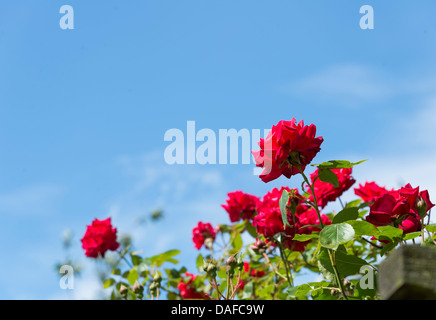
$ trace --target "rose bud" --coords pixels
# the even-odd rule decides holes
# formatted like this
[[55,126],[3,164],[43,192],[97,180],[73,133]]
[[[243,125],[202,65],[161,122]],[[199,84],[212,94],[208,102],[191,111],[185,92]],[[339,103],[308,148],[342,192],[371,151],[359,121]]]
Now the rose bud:
[[230,266],[232,266],[236,263],[235,262],[234,256],[230,256],[226,261],[226,264]]
[[119,291],[122,297],[125,298],[127,297],[128,289],[126,286],[122,285],[121,286]]
[[427,212],[427,203],[423,197],[419,196],[417,199],[416,205],[418,212],[419,216],[423,219],[426,216]]
[[160,283],[162,279],[161,275],[159,274],[161,273],[156,272],[153,278],[153,281],[156,282]]
[[142,294],[144,289],[143,285],[136,281],[133,287],[133,290],[135,294]]

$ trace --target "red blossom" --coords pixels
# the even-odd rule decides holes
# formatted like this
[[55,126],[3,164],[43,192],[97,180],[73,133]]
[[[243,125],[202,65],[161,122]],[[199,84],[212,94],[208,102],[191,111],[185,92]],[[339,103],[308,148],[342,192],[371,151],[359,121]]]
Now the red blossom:
[[[338,177],[339,186],[335,187],[330,183],[321,181],[320,178],[316,179],[314,186],[314,190],[318,206],[324,208],[329,202],[334,201],[338,198],[353,185],[357,181],[351,176],[352,170],[351,168],[345,168],[341,169],[334,169],[330,170]],[[318,175],[318,168],[310,176],[312,185],[314,180]],[[307,192],[310,194],[309,199],[310,201],[314,201],[313,196],[309,187],[307,185]]]
[[193,282],[197,276],[192,274],[193,273],[186,272],[185,274],[185,278],[180,281],[177,287],[180,291],[180,295],[181,295],[183,299],[208,299],[208,296],[204,292],[198,291],[192,285]]
[[262,149],[252,152],[256,162],[256,166],[264,168],[260,176],[263,182],[269,182],[283,175],[288,178],[299,173],[299,166],[303,172],[305,168],[312,160],[321,149],[320,146],[323,141],[323,137],[315,137],[316,133],[316,126],[312,124],[307,127],[302,120],[297,124],[295,118],[290,121],[280,121],[277,125],[273,126],[271,130],[265,139],[260,139],[259,146]]
[[265,274],[266,273],[262,270],[258,270],[254,269],[251,268],[249,262],[245,261],[244,262],[244,267],[243,265],[244,272],[249,274],[251,276],[255,278],[259,278],[264,276]]
[[384,187],[382,187],[378,185],[374,182],[367,182],[363,185],[359,184],[359,188],[354,188],[354,190],[355,194],[361,198],[364,202],[369,202],[373,203],[377,197],[381,196],[383,194],[388,192],[388,190]]
[[204,245],[205,245],[206,240],[214,242],[216,236],[216,232],[210,223],[204,223],[200,221],[197,225],[192,231],[192,239],[194,243],[195,248],[199,249]]
[[85,234],[81,240],[82,244],[82,247],[85,251],[86,257],[97,258],[100,254],[103,258],[107,250],[113,251],[119,248],[119,243],[117,242],[117,238],[116,234],[117,232],[116,228],[113,228],[111,224],[111,218],[108,218],[104,220],[95,219],[90,226],[88,224]]
[[245,282],[243,280],[239,280],[237,285],[239,290],[244,290],[245,284]]
[[397,227],[403,230],[405,234],[421,230],[421,221],[419,203],[421,199],[425,204],[424,216],[434,205],[430,200],[429,195],[427,190],[419,192],[419,187],[414,188],[409,184],[397,190],[389,191],[376,198],[374,204],[370,206],[370,212],[366,218],[367,221],[377,226],[382,226],[389,225]]
[[253,226],[255,226],[258,234],[262,234],[267,238],[271,238],[276,234],[280,232],[284,232],[283,223],[280,209],[279,204],[279,200],[282,194],[283,190],[291,191],[288,187],[282,187],[280,190],[276,188],[273,189],[267,193],[259,204],[257,209],[258,213],[255,217],[253,221]]
[[[256,228],[257,233],[263,235],[267,240],[271,239],[278,233],[282,233],[285,235],[284,240],[285,247],[294,251],[304,251],[308,242],[293,241],[294,234],[307,234],[320,229],[316,228],[303,226],[310,225],[315,225],[320,224],[316,211],[303,202],[303,197],[299,195],[297,189],[290,190],[287,186],[280,189],[274,188],[264,196],[257,209],[258,213],[253,220],[253,224]],[[291,196],[287,205],[287,219],[290,226],[284,227],[279,202],[283,190],[291,192]],[[323,215],[321,217],[323,224],[329,224],[331,223],[327,216]]]
[[228,212],[231,222],[238,222],[241,218],[244,220],[249,220],[253,218],[256,212],[256,208],[259,202],[260,201],[258,197],[245,193],[241,191],[235,191],[227,194],[228,196],[227,203],[221,206]]

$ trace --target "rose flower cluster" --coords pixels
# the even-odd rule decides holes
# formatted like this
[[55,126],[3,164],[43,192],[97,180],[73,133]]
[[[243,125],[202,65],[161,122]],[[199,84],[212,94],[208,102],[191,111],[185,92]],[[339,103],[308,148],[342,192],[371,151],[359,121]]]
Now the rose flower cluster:
[[[234,252],[226,251],[222,258],[230,254],[227,263],[227,299],[231,290],[233,298],[237,292],[251,287],[246,284],[254,280],[263,281],[272,266],[267,254],[273,255],[278,246],[286,269],[288,257],[284,255],[285,250],[300,252],[305,251],[311,241],[317,241],[324,249],[335,250],[333,246],[323,244],[321,237],[337,226],[331,224],[351,220],[330,219],[341,214],[348,214],[350,210],[343,210],[336,216],[336,212],[325,214],[329,204],[339,199],[342,207],[347,209],[348,203],[344,205],[340,197],[357,182],[352,175],[353,164],[342,160],[334,160],[318,165],[311,164],[316,168],[308,178],[305,173],[306,168],[321,149],[323,137],[316,137],[316,126],[298,122],[294,118],[289,121],[282,120],[273,126],[266,138],[259,141],[260,150],[252,152],[257,167],[263,168],[260,178],[263,182],[267,183],[283,176],[289,179],[294,175],[301,174],[303,181],[300,194],[299,189],[286,186],[272,188],[261,197],[238,190],[227,193],[227,198],[221,206],[227,213],[230,221],[234,226],[222,226],[214,227],[208,222],[199,221],[192,231],[192,240],[195,248],[210,250],[210,263],[204,260],[203,269],[211,279],[209,286],[202,287],[204,278],[182,270],[174,287],[179,291],[178,296],[184,299],[215,299],[208,288],[215,288],[217,294],[225,288],[216,284],[217,266],[214,261],[216,253],[213,249],[214,243],[221,250],[226,250],[233,243],[220,247],[215,241],[220,233],[228,232],[239,237],[239,246],[233,245]],[[362,199],[349,206],[360,214],[357,219],[365,220],[363,224],[373,228],[368,223],[377,227],[390,226],[401,229],[404,234],[423,230],[424,218],[429,217],[429,212],[434,206],[430,199],[428,191],[407,184],[399,189],[387,189],[372,181],[354,188],[354,193]],[[86,256],[93,258],[103,257],[108,250],[117,250],[120,246],[117,241],[116,228],[112,227],[110,218],[103,220],[95,219],[87,229],[81,241]],[[239,253],[242,243],[240,235],[246,229],[256,241],[248,247],[263,260],[251,260],[252,266],[239,255],[238,262],[234,259]],[[231,279],[237,265],[239,270],[234,287]],[[357,240],[352,233],[350,238],[338,243],[343,244]],[[197,259],[197,267],[201,270],[199,266],[204,256],[200,253]],[[337,272],[335,283],[342,283]],[[369,212],[360,209],[369,206]],[[289,276],[286,280],[291,283]]]
[[430,200],[428,190],[419,191],[419,187],[414,188],[409,184],[397,190],[394,190],[381,192],[379,196],[374,197],[374,202],[371,206],[369,215],[365,219],[376,226],[383,226],[390,225],[402,229],[405,234],[421,230],[422,220],[428,213],[434,205]]

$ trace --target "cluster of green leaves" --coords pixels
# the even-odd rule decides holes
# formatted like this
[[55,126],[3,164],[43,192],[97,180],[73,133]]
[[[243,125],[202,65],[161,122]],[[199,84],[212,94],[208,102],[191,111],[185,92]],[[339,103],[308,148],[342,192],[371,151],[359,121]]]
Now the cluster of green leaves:
[[[130,300],[136,300],[140,298],[139,296],[147,298],[151,298],[157,295],[153,295],[150,286],[157,274],[163,279],[159,284],[159,290],[165,292],[168,298],[177,299],[181,299],[177,287],[182,278],[184,273],[187,271],[185,267],[176,268],[169,265],[176,265],[180,262],[174,258],[181,252],[178,250],[170,250],[154,256],[146,258],[142,258],[139,251],[128,252],[128,247],[121,252],[118,262],[114,265],[110,276],[104,281],[103,286],[106,289],[111,290],[111,294],[110,298],[113,300],[125,299]],[[144,287],[144,293],[138,294],[135,285]]]

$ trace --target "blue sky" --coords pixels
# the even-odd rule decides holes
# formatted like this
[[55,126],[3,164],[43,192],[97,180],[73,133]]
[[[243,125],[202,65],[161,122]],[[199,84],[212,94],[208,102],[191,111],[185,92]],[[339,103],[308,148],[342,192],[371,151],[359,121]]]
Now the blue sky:
[[[201,1],[197,0],[129,1],[41,1],[7,0],[0,3],[0,227],[3,258],[0,264],[0,299],[19,299],[92,298],[96,286],[92,271],[87,272],[68,296],[59,287],[54,264],[62,258],[61,234],[67,227],[74,231],[77,242],[72,253],[91,271],[94,267],[84,257],[78,241],[93,218],[111,216],[120,233],[132,233],[136,244],[147,256],[172,248],[182,249],[181,263],[193,268],[196,252],[191,241],[191,229],[198,220],[228,224],[228,217],[219,205],[225,201],[227,192],[239,189],[261,196],[273,187],[284,185],[298,186],[297,181],[282,179],[266,184],[252,174],[253,165],[167,165],[162,158],[167,144],[162,137],[168,129],[178,128],[186,133],[186,121],[195,121],[198,129],[266,129],[283,119],[304,119],[307,124],[314,123],[325,140],[315,162],[333,159],[370,160],[355,169],[354,176],[361,182],[375,180],[392,188],[408,181],[436,194],[434,178],[436,102],[436,38],[435,3],[431,1],[299,1],[279,0]],[[165,220],[135,228],[133,220],[159,206],[165,210]],[[59,28],[60,7],[66,3],[74,8],[74,31]],[[375,30],[362,30],[359,26],[361,5],[373,5]]]

